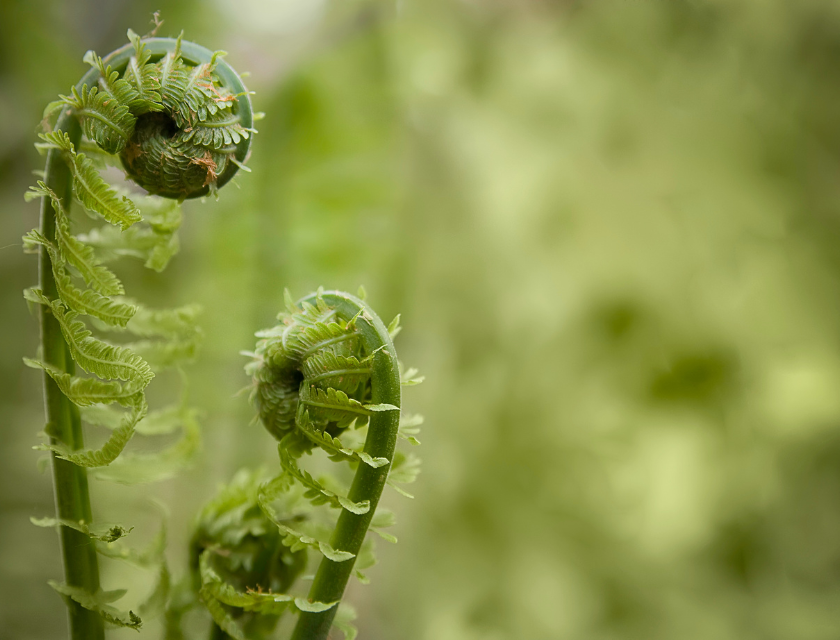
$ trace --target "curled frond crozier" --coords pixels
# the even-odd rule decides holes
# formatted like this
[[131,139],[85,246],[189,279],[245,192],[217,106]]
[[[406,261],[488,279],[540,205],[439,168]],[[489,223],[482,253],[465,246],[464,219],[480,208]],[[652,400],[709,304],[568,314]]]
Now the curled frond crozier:
[[275,600],[277,594],[285,594],[306,567],[307,549],[291,549],[281,543],[281,534],[259,506],[259,495],[262,483],[266,480],[262,472],[242,470],[203,507],[196,521],[191,545],[190,560],[194,591],[209,610],[216,624],[232,637],[262,638],[270,634],[276,623],[291,602],[286,599]]
[[89,51],[84,60],[94,68],[71,92],[52,105],[52,109],[69,107],[72,114],[79,119],[85,136],[107,154],[116,154],[130,178],[150,193],[176,199],[191,198],[207,194],[228,181],[247,158],[250,136],[255,132],[249,97],[237,74],[221,59],[226,53],[219,51],[214,53],[191,43],[158,38],[142,39],[129,30],[130,45],[102,58]]
[[364,354],[355,318],[345,321],[338,317],[335,311],[319,299],[314,305],[306,301],[279,316],[280,326],[256,334],[263,339],[257,344],[254,362],[247,367],[255,382],[252,398],[264,426],[278,440],[295,431],[306,436],[315,428],[335,438],[355,420],[357,426],[364,425],[370,412],[364,406],[370,399],[371,358]]
[[[307,598],[295,597],[295,609],[300,616],[294,639],[325,639],[332,625],[345,624],[337,605],[352,574],[364,583],[368,580],[362,571],[374,563],[372,541],[366,537],[369,530],[394,543],[397,538],[381,530],[394,523],[393,513],[376,509],[385,485],[413,481],[418,472],[417,459],[395,451],[400,435],[414,444],[418,419],[400,415],[401,385],[420,381],[403,379],[392,338],[397,332],[398,318],[387,329],[373,309],[359,298],[340,291],[320,291],[295,303],[287,293],[287,310],[279,315],[279,325],[256,334],[261,338],[246,369],[253,379],[252,399],[261,423],[278,441],[281,474],[262,488],[260,503],[266,514],[284,535],[283,542],[294,549],[307,547],[323,555]],[[347,464],[355,473],[351,487],[345,489],[336,478],[313,475],[301,465],[304,455],[320,450],[334,462]],[[279,499],[296,499],[299,518],[293,525],[279,518],[271,503]]]

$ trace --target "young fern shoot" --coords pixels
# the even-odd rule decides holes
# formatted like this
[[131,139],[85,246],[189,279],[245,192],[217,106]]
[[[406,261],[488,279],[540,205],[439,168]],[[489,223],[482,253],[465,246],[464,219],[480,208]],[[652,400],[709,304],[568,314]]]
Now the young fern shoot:
[[[399,315],[388,328],[364,300],[341,291],[319,291],[295,303],[286,295],[287,311],[279,315],[280,325],[257,334],[261,339],[246,370],[253,378],[252,398],[264,427],[279,441],[280,475],[259,487],[258,502],[266,519],[277,527],[283,542],[294,554],[307,550],[322,557],[308,594],[242,592],[229,584],[221,589],[216,575],[203,574],[204,600],[219,627],[238,640],[247,636],[235,623],[233,612],[237,607],[253,610],[271,598],[273,615],[285,609],[300,615],[292,638],[299,640],[324,640],[334,624],[352,638],[352,608],[338,606],[351,575],[367,583],[363,570],[375,563],[369,530],[394,543],[396,538],[380,529],[394,524],[393,513],[377,509],[384,486],[413,481],[418,473],[418,459],[395,452],[400,436],[415,445],[420,417],[401,417],[401,386],[420,382],[413,369],[402,374],[392,338],[398,331]],[[333,462],[350,467],[355,473],[349,490],[341,488],[337,478],[316,478],[300,466],[301,457],[319,448]]]
[[[40,307],[41,341],[38,359],[26,359],[27,365],[44,370],[47,443],[41,446],[51,453],[57,517],[32,520],[35,524],[59,529],[66,583],[51,583],[67,602],[73,640],[96,640],[104,637],[104,623],[139,628],[142,620],[134,612],[121,612],[110,605],[121,593],[101,591],[96,550],[118,557],[109,544],[131,531],[119,526],[104,530],[94,524],[88,490],[87,469],[95,469],[98,477],[123,482],[145,482],[169,476],[196,448],[198,433],[194,412],[183,402],[149,414],[144,390],[160,370],[177,367],[195,357],[201,333],[195,322],[199,309],[193,305],[167,310],[152,310],[126,297],[123,285],[105,262],[126,255],[142,258],[148,267],[160,272],[178,249],[177,231],[181,221],[180,201],[212,193],[231,179],[248,155],[253,119],[249,97],[237,74],[216,53],[178,38],[141,38],[129,30],[130,43],[102,58],[90,51],[84,59],[92,68],[69,93],[47,107],[45,120],[58,113],[53,130],[42,135],[41,150],[48,152],[44,177],[26,196],[41,199],[41,226],[24,237],[25,250],[40,252],[39,285],[25,291],[26,299]],[[158,434],[181,428],[182,440],[158,455],[120,455],[135,433]],[[121,165],[131,179],[153,196],[118,191],[98,171],[102,164]],[[82,420],[113,430],[99,449],[84,449]],[[104,224],[83,235],[73,234],[75,203]],[[93,329],[137,336],[134,342],[111,343],[93,335]],[[168,588],[168,574],[159,549],[160,591]],[[78,375],[77,367],[92,376]]]

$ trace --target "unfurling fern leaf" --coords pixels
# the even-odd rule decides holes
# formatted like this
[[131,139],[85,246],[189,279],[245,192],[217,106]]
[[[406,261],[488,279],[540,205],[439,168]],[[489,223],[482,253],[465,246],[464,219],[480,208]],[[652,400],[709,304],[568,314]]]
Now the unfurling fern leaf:
[[99,215],[108,222],[118,226],[124,230],[142,219],[139,210],[128,196],[119,197],[113,189],[100,175],[92,161],[83,154],[75,152],[75,147],[68,134],[62,131],[58,131],[40,135],[46,143],[69,154],[69,166],[74,177],[73,185],[74,193],[81,203],[90,211]]
[[53,451],[61,459],[66,460],[80,467],[105,467],[112,463],[122,452],[129,441],[134,435],[138,422],[145,417],[147,410],[147,405],[143,397],[125,416],[119,427],[113,431],[111,435],[104,445],[98,449],[94,450],[73,451],[61,446],[51,445],[45,445],[39,448]]
[[[48,153],[43,179],[25,195],[27,199],[41,198],[41,227],[24,236],[25,251],[40,251],[40,285],[27,290],[24,297],[39,306],[43,338],[38,359],[26,359],[26,365],[43,370],[47,411],[46,442],[40,447],[52,453],[58,517],[36,523],[59,528],[68,584],[54,584],[69,606],[72,638],[103,640],[103,622],[139,629],[141,620],[134,612],[121,613],[109,605],[121,592],[101,592],[96,551],[110,554],[108,534],[93,526],[85,468],[96,468],[95,477],[127,483],[165,479],[191,460],[198,447],[199,435],[196,413],[183,400],[175,406],[148,414],[145,389],[160,370],[179,367],[195,358],[203,334],[195,323],[199,310],[194,304],[171,310],[154,310],[123,297],[125,288],[105,262],[128,254],[141,258],[147,267],[160,272],[177,252],[182,200],[207,195],[230,180],[246,160],[253,117],[248,94],[236,73],[216,54],[195,44],[167,38],[141,38],[129,30],[129,44],[103,58],[90,51],[83,58],[92,68],[68,94],[45,109],[45,119],[59,114],[53,130],[43,134],[37,148]],[[162,451],[121,455],[135,434],[155,435],[180,431],[182,437]],[[132,179],[154,196],[140,196],[112,187],[99,172],[99,168],[121,164]],[[159,586],[140,612],[160,610],[170,582],[162,551],[150,560],[159,570]],[[89,213],[105,222],[83,235],[74,235],[71,214],[73,196]],[[85,449],[81,418],[112,430],[99,448]],[[94,330],[138,336],[137,342],[102,340]],[[184,88],[173,108],[171,87]],[[99,539],[104,546],[92,546],[88,535]]]
[[149,64],[151,53],[141,37],[129,29],[128,36],[136,52],[128,61],[123,80],[137,92],[137,98],[127,102],[130,109],[139,116],[146,112],[162,110],[160,94],[160,81],[157,68]]
[[280,616],[292,606],[293,598],[285,594],[306,566],[307,553],[305,547],[294,549],[283,545],[281,533],[260,507],[260,490],[266,479],[263,472],[239,471],[230,484],[202,509],[195,525],[191,548],[191,565],[193,576],[193,588],[210,613],[216,625],[232,637],[253,640],[269,636]]
[[127,592],[123,590],[117,590],[106,592],[99,589],[95,592],[71,585],[49,581],[49,585],[60,594],[67,597],[87,610],[97,613],[108,623],[117,627],[124,627],[139,630],[142,626],[142,619],[132,611],[122,612],[113,607],[109,604],[121,598]]
[[[123,285],[113,273],[106,267],[102,265],[96,256],[93,248],[71,234],[68,215],[61,200],[53,190],[47,187],[44,182],[39,181],[37,187],[32,187],[24,196],[30,200],[36,197],[49,197],[55,216],[55,237],[61,257],[77,270],[87,284],[103,295],[108,296],[122,295],[124,291]],[[24,237],[24,246],[28,242]]]
[[136,118],[125,104],[121,103],[117,98],[106,90],[101,90],[96,87],[89,88],[84,84],[80,90],[73,86],[70,96],[61,96],[62,100],[68,105],[74,109],[82,124],[84,133],[89,139],[94,140],[108,153],[116,154],[124,150],[128,143],[136,123]]
[[81,314],[95,317],[107,324],[124,328],[136,311],[136,307],[107,297],[94,290],[80,290],[74,285],[70,276],[64,267],[64,258],[57,247],[36,230],[32,230],[23,238],[25,249],[30,252],[38,245],[46,249],[51,260],[53,275],[59,297],[69,308]]
[[44,527],[51,527],[66,526],[82,533],[90,537],[91,539],[110,544],[129,534],[133,528],[126,529],[118,525],[112,526],[98,533],[91,529],[89,525],[82,520],[78,521],[67,520],[51,518],[30,518],[30,520],[35,526]]
[[219,148],[229,145],[235,145],[248,138],[250,134],[249,130],[243,127],[238,116],[225,111],[220,111],[213,114],[209,114],[203,119],[199,119],[185,129],[184,139],[204,147]]
[[176,201],[149,196],[140,198],[135,197],[144,215],[144,220],[124,232],[110,225],[94,228],[86,234],[79,236],[79,240],[98,251],[102,261],[113,260],[123,256],[139,258],[144,261],[146,267],[159,272],[163,270],[174,255],[178,253],[180,246],[177,233],[182,221],[181,205]]
[[[368,304],[346,293],[320,291],[295,304],[286,293],[287,311],[280,314],[278,326],[259,332],[260,341],[246,370],[253,378],[252,400],[266,429],[280,441],[278,447],[282,473],[262,487],[258,504],[282,535],[282,542],[293,550],[316,549],[323,556],[307,599],[295,598],[299,620],[293,637],[298,640],[325,639],[334,622],[352,638],[351,615],[337,616],[337,607],[351,574],[364,582],[368,578],[360,571],[373,564],[372,544],[364,541],[369,530],[394,543],[396,538],[381,529],[394,523],[393,513],[376,510],[384,485],[413,481],[417,473],[416,459],[394,451],[400,431],[401,371],[390,335],[396,331],[396,322],[388,330]],[[298,464],[302,456],[319,448],[334,462],[347,463],[357,471],[349,492],[329,477],[317,479]],[[403,437],[414,441],[419,418],[406,418]],[[416,372],[409,370],[401,382],[417,384]],[[337,510],[338,515],[334,528],[325,525]],[[336,510],[323,514],[322,504]]]
[[138,405],[141,401],[144,385],[133,383],[122,383],[115,381],[107,381],[96,378],[82,378],[71,375],[49,364],[30,359],[24,359],[25,364],[30,367],[43,369],[56,383],[63,394],[79,407],[84,407],[101,404],[117,403],[123,406],[129,407]]

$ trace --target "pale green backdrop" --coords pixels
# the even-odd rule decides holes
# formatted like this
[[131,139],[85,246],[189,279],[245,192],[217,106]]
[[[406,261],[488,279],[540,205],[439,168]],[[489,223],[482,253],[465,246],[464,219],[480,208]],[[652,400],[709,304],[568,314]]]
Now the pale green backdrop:
[[[202,302],[207,344],[192,371],[192,400],[203,408],[204,448],[192,471],[153,487],[94,486],[98,517],[137,526],[131,538],[141,544],[157,530],[157,515],[144,498],[154,494],[171,508],[169,560],[182,572],[188,525],[201,502],[243,465],[277,465],[272,438],[250,422],[240,350],[253,348],[253,331],[271,324],[286,286],[300,296],[320,285],[354,291],[362,284],[386,321],[401,311],[405,328],[397,343],[401,356],[427,376],[426,384],[406,392],[406,406],[428,418],[421,438],[424,467],[413,501],[387,496],[399,516],[397,547],[384,546],[370,585],[351,588],[362,638],[388,640],[834,640],[840,633],[840,5],[826,0],[567,0],[391,0],[251,0],[179,3],[6,0],[0,9],[0,306],[0,425],[0,639],[64,638],[64,606],[45,581],[60,578],[56,534],[28,523],[52,510],[49,476],[37,472],[36,434],[43,426],[39,376],[21,364],[37,348],[37,326],[20,293],[36,279],[36,259],[22,254],[20,236],[37,223],[37,207],[21,198],[41,161],[33,147],[42,107],[81,77],[86,49],[105,53],[124,43],[126,27],[144,32],[153,9],[163,9],[164,33],[228,51],[231,65],[249,71],[256,109],[266,112],[246,174],[216,202],[187,204],[181,252],[164,275],[126,275],[135,296],[158,305]],[[111,562],[103,565],[106,589],[132,583],[139,599],[154,577]],[[159,623],[149,620],[139,637],[159,638]]]

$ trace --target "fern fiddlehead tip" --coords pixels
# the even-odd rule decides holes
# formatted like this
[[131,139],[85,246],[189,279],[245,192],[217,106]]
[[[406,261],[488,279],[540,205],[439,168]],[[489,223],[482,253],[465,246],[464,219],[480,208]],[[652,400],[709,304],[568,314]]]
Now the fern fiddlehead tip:
[[151,194],[180,200],[208,195],[230,180],[247,159],[253,128],[253,115],[249,94],[238,74],[222,59],[224,52],[213,52],[192,42],[166,38],[141,38],[129,30],[130,43],[103,58],[90,51],[83,58],[92,68],[84,78],[54,105],[69,106],[72,114],[80,120],[85,136],[107,154],[117,155],[128,176]]
[[[286,310],[278,316],[279,325],[256,334],[260,339],[246,369],[253,381],[251,397],[262,425],[277,439],[282,473],[264,489],[264,502],[291,492],[313,507],[328,506],[340,513],[328,541],[324,529],[305,519],[294,529],[272,517],[285,536],[284,544],[310,546],[324,555],[307,598],[294,599],[300,617],[293,638],[325,639],[332,625],[345,625],[335,605],[340,602],[351,574],[364,582],[368,579],[360,571],[373,563],[372,547],[366,535],[370,530],[393,542],[397,539],[379,529],[393,524],[392,513],[376,509],[386,482],[411,482],[416,474],[416,460],[395,451],[399,436],[416,443],[416,417],[405,423],[410,433],[402,433],[400,384],[415,384],[419,378],[403,379],[392,338],[398,332],[398,318],[387,328],[366,301],[344,292],[321,290],[296,302],[286,293]],[[336,481],[316,479],[298,464],[298,459],[318,448],[335,462],[349,463],[356,471],[350,491],[339,489]],[[304,493],[294,494],[293,486]]]
[[201,510],[195,523],[190,552],[190,565],[194,590],[210,612],[216,625],[235,638],[241,634],[256,638],[270,632],[289,603],[287,599],[276,600],[277,594],[284,594],[306,568],[307,552],[305,548],[290,548],[282,544],[280,531],[272,523],[260,503],[261,490],[266,479],[262,470],[250,471],[240,470],[228,485],[224,487]]

